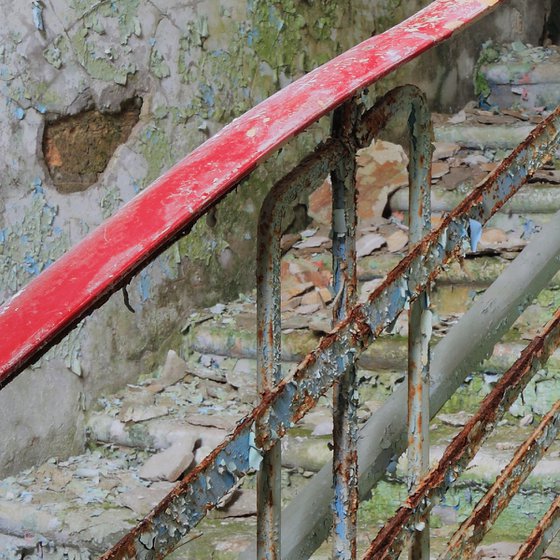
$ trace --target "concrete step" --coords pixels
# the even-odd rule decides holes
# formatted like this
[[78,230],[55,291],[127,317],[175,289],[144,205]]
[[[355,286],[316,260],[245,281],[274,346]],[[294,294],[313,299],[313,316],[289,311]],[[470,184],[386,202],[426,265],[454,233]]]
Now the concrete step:
[[18,538],[13,544],[16,548],[36,546],[38,542],[42,542],[45,553],[49,551],[60,553],[56,558],[62,558],[61,551],[71,550],[75,558],[93,558],[114,543],[154,506],[170,489],[172,485],[164,482],[154,483],[144,483],[138,476],[138,467],[146,456],[138,450],[114,450],[107,448],[60,461],[54,458],[48,462],[0,482],[0,533]]
[[[560,209],[560,187],[548,185],[531,184],[523,186],[518,193],[499,210],[503,214],[523,216],[525,220],[531,219],[540,226],[547,221],[547,214],[552,215]],[[462,183],[453,190],[449,190],[443,187],[432,187],[431,199],[433,212],[450,212],[469,194],[474,190],[474,185]],[[409,195],[408,188],[402,188],[391,198],[391,206],[392,210],[408,211],[408,199]],[[498,220],[489,223],[487,227],[492,227]]]
[[[187,354],[194,351],[202,355],[213,355],[254,360],[256,356],[255,321],[255,307],[253,302],[238,301],[221,308],[219,314],[211,314],[194,328],[189,328],[184,341],[183,352]],[[521,315],[506,338],[496,345],[493,356],[480,368],[502,370],[510,366],[526,344],[526,339],[546,323],[560,302],[560,298],[554,282],[550,289],[543,291],[536,302]],[[309,352],[315,348],[324,334],[330,330],[330,308],[325,307],[316,310],[311,316],[289,311],[282,314],[282,358],[287,362],[298,362]],[[407,350],[406,334],[407,330],[406,314],[402,315],[394,326],[393,335],[385,334],[375,341],[359,360],[359,368],[377,373],[402,371],[406,368]],[[434,344],[446,331],[446,325],[455,321],[472,303],[476,297],[478,282],[465,285],[443,285],[432,291],[432,304],[435,312],[434,325]],[[555,353],[550,362],[554,368],[559,366],[559,354]],[[467,275],[468,271],[463,270],[463,274]]]

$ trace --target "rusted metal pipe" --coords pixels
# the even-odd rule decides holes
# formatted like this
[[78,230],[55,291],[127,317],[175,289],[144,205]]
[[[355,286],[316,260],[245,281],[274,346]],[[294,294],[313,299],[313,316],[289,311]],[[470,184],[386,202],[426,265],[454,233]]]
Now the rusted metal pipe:
[[[257,388],[260,395],[266,394],[282,379],[281,364],[281,289],[280,275],[282,219],[301,193],[316,190],[330,170],[343,157],[344,149],[342,143],[330,141],[305,160],[292,172],[275,185],[266,198],[261,209],[259,220],[257,243]],[[273,560],[280,557],[281,473],[281,444],[277,442],[270,450],[263,452],[262,463],[257,474],[257,559],[262,560]],[[268,427],[257,421],[257,435],[259,439],[266,437]]]
[[[408,444],[408,487],[411,492],[429,467],[429,360],[429,345],[432,327],[432,317],[429,304],[429,285],[411,305],[408,316]],[[411,247],[428,234],[431,228],[431,208],[430,204],[432,147],[433,135],[431,117],[425,97],[420,94],[411,105],[408,123],[410,141],[409,180],[409,243]],[[425,516],[420,523],[416,524],[417,530],[414,534],[409,554],[410,560],[430,560],[429,517]],[[418,272],[411,268],[409,281],[414,284]]]

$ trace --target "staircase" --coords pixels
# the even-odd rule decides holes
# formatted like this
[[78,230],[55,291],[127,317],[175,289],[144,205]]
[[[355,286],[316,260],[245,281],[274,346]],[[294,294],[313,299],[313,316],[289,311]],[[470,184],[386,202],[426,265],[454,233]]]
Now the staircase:
[[[139,382],[101,399],[88,421],[88,451],[79,457],[55,458],[0,482],[0,559],[9,560],[24,558],[97,558],[140,520],[173,488],[173,483],[202,460],[252,409],[256,400],[255,298],[251,293],[186,317],[181,345],[170,352],[158,371],[139,371]],[[435,344],[560,207],[559,177],[554,160],[486,227],[479,244],[461,263],[454,263],[439,279],[433,292]],[[329,330],[334,296],[329,289],[331,273],[329,227],[325,218],[330,200],[328,182],[310,198],[310,222],[305,231],[286,233],[283,238],[282,291],[282,371],[291,371]],[[488,113],[470,105],[458,115],[434,115],[436,136],[433,189],[434,223],[498,164],[499,159],[526,133],[527,122],[541,120],[539,112]],[[406,156],[399,146],[381,141],[358,154],[358,189],[369,194],[359,209],[358,238],[360,297],[364,299],[406,253]],[[473,461],[460,486],[432,514],[432,552],[438,552],[474,502],[508,462],[515,447],[527,437],[537,419],[545,413],[560,393],[555,371],[560,371],[560,353],[550,359],[550,372],[539,374],[515,405],[485,450]],[[431,461],[435,462],[502,373],[560,303],[558,274],[549,286],[520,317],[494,351],[445,406],[431,426]],[[210,558],[233,559],[253,542],[256,502],[254,476],[248,476],[170,557],[178,559]],[[296,495],[303,483],[332,458],[332,399],[322,396],[318,406],[290,431],[281,446],[286,503]],[[406,317],[401,317],[359,360],[360,424],[364,423],[406,378]],[[559,491],[560,445],[556,443],[523,488],[524,496],[519,497],[479,553],[479,558],[511,557],[506,551],[529,533],[523,519],[542,517],[548,497]],[[405,464],[395,458],[371,501],[361,504],[359,551],[370,544],[367,531],[384,520],[406,495]],[[489,121],[501,144],[472,141],[477,134],[481,139]],[[327,544],[317,551],[312,558],[329,558]]]

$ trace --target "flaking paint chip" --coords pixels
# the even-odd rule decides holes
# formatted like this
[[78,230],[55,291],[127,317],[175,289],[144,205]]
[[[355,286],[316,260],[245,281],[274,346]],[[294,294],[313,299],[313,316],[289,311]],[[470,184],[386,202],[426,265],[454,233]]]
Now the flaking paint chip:
[[250,138],[254,137],[255,136],[257,131],[256,127],[254,127],[247,131],[246,136]]

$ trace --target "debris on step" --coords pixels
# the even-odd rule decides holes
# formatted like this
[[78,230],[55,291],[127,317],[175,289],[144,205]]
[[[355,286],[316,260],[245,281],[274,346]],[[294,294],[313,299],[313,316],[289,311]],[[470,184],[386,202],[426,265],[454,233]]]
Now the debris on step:
[[466,411],[459,411],[461,412],[447,414],[443,413],[438,414],[437,418],[443,423],[450,426],[455,427],[461,427],[465,426],[473,415],[465,412]]
[[[52,541],[59,550],[70,549],[79,551],[83,558],[88,558],[87,554],[100,553],[104,551],[134,525],[140,517],[131,510],[119,504],[123,495],[144,495],[150,485],[142,483],[136,474],[139,463],[145,456],[144,452],[128,451],[106,448],[60,461],[54,458],[39,467],[26,470],[18,475],[0,481],[0,531],[5,534],[36,543],[44,539]],[[54,486],[57,490],[53,492],[53,475],[56,480]],[[153,498],[163,498],[163,492]]]
[[510,44],[500,45],[490,42],[485,44],[479,59],[478,71],[475,77],[476,89],[488,107],[509,108],[514,107],[521,110],[541,108],[551,110],[560,104],[560,94],[558,86],[560,82],[560,47],[553,45],[546,47],[534,46],[517,41]]
[[184,437],[180,437],[167,449],[150,457],[144,465],[139,469],[139,475],[143,480],[176,482],[183,475],[192,464],[194,460],[194,449],[198,440],[190,434],[185,434]]
[[[368,222],[376,218],[381,218],[389,195],[397,188],[408,184],[408,176],[407,169],[408,159],[402,147],[393,143],[377,140],[369,147],[359,151],[357,157],[356,187],[359,194],[358,198],[359,202],[357,210],[359,223]],[[321,187],[312,193],[309,198],[309,216],[314,219],[316,223],[330,227],[332,209],[331,196],[332,188],[328,177]]]
[[509,542],[500,542],[495,544],[481,546],[477,548],[474,559],[479,560],[510,560],[514,557],[518,550],[520,545],[519,543]]
[[375,250],[379,249],[385,245],[387,245],[387,242],[384,237],[376,233],[369,233],[362,236],[357,240],[356,245],[356,256],[359,258],[372,254]]
[[184,378],[187,373],[187,363],[181,358],[178,355],[173,349],[170,349],[167,354],[166,360],[159,378],[160,383],[166,386],[172,385]]
[[211,517],[220,519],[240,517],[245,517],[256,516],[257,510],[257,504],[256,491],[252,489],[237,489],[227,498],[229,498],[226,502],[211,513]]
[[398,252],[402,252],[408,244],[408,235],[401,230],[398,230],[393,233],[387,237],[387,246],[388,250],[392,253]]
[[437,142],[433,142],[434,149],[432,157],[434,163],[440,160],[446,160],[454,156],[461,148],[459,144],[453,143],[439,142],[435,141]]
[[132,422],[142,422],[148,420],[169,415],[169,410],[167,407],[154,405],[149,406],[145,406],[129,403],[124,403],[129,406],[123,406],[118,417],[123,423]]
[[117,503],[133,511],[137,516],[142,517],[147,515],[171,490],[175,486],[172,483],[160,481],[161,482],[153,482],[149,487],[145,487],[138,493],[123,493],[118,496]]

